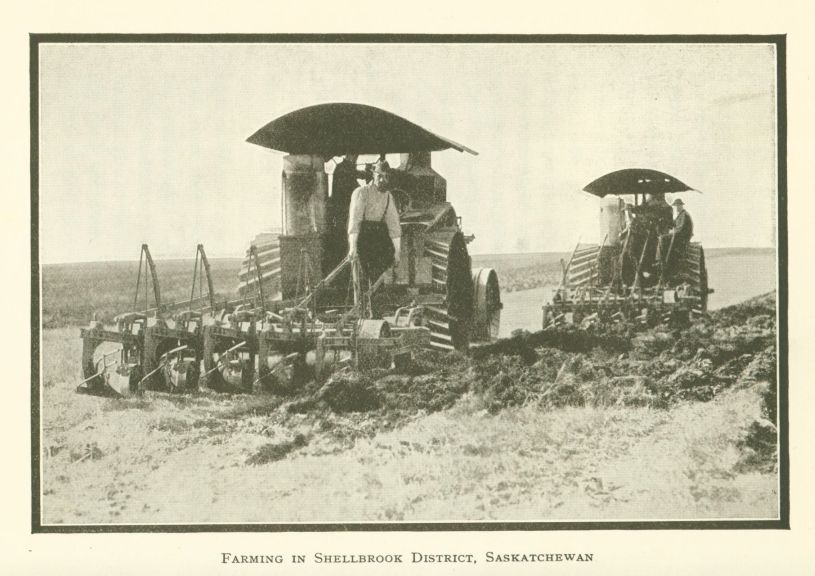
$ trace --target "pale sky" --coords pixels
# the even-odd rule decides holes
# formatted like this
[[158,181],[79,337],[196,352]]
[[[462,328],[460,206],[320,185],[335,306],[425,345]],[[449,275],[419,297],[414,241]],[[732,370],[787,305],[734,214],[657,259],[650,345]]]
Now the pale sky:
[[279,226],[282,154],[247,143],[246,138],[270,120],[301,107],[326,102],[357,102],[380,107],[478,151],[478,157],[449,150],[434,154],[434,168],[448,180],[448,195],[468,232],[477,236],[470,253],[569,251],[578,240],[597,240],[597,200],[578,191],[592,180],[616,169],[639,167],[665,171],[703,192],[682,195],[695,223],[695,238],[707,247],[773,246],[776,185],[775,56],[772,45],[389,44],[385,45],[257,44],[57,44],[40,46],[40,250],[43,263],[138,258],[140,243],[148,242],[155,257],[193,257],[196,243],[203,242],[210,256],[242,256],[249,240],[258,232]]

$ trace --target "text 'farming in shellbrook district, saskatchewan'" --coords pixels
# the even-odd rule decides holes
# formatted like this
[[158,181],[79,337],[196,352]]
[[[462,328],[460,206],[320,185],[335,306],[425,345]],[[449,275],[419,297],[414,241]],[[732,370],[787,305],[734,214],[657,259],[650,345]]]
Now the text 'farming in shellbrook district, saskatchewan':
[[[312,555],[312,562],[319,564],[384,564],[407,563],[478,563],[474,554],[430,554],[412,551],[409,555],[401,554],[332,554],[316,553]],[[505,553],[485,552],[483,560],[488,563],[529,563],[552,562],[593,562],[593,553]],[[284,555],[256,555],[236,554],[221,552],[221,564],[283,564],[286,560]],[[297,564],[307,563],[307,555],[293,554],[290,563]]]

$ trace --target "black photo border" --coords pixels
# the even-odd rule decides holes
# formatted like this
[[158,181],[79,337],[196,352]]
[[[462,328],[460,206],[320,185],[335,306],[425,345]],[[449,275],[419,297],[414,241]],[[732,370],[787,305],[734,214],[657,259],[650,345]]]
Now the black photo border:
[[[491,531],[658,530],[694,529],[713,530],[774,529],[789,530],[790,505],[789,494],[788,331],[787,118],[786,35],[615,35],[593,34],[528,35],[512,34],[148,34],[92,34],[30,33],[29,38],[29,58],[31,250],[31,422],[31,533],[152,533],[255,532]],[[777,302],[779,466],[779,518],[766,520],[595,521],[472,522],[301,523],[129,524],[45,525],[41,520],[40,355],[41,337],[39,235],[39,52],[41,44],[163,43],[192,44],[266,43],[271,44],[347,43],[478,44],[504,43],[527,44],[767,44],[775,46],[776,63],[777,189]]]

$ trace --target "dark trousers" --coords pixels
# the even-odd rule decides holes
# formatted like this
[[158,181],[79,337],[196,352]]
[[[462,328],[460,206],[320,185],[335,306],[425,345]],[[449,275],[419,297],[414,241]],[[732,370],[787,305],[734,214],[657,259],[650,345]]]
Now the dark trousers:
[[394,247],[389,235],[387,226],[384,222],[374,221],[362,221],[358,239],[357,250],[364,275],[370,282],[374,282],[394,263]]
[[684,256],[686,252],[689,240],[680,236],[674,236],[670,234],[664,234],[659,237],[659,242],[657,248],[657,259],[663,267],[663,278],[667,280],[671,278],[679,268],[679,264]]

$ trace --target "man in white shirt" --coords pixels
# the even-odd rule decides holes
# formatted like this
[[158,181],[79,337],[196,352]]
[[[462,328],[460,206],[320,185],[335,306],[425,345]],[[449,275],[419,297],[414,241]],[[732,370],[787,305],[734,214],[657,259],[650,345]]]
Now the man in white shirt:
[[386,160],[382,159],[374,166],[372,182],[359,187],[352,193],[349,211],[348,226],[349,254],[353,260],[358,258],[363,272],[369,282],[376,281],[389,267],[398,265],[400,257],[401,237],[401,228],[396,204],[390,192],[390,168]]

